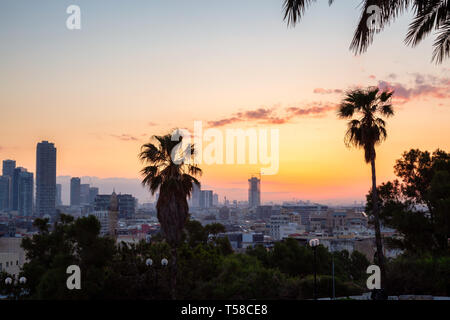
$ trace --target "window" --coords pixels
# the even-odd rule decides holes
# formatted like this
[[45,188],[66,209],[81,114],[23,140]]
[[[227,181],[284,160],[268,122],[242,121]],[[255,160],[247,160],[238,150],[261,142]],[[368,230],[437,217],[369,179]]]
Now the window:
[[18,265],[19,261],[17,259],[16,261],[16,265]]
[[6,267],[10,266],[9,265],[9,262],[6,262]]
[[2,263],[0,263],[0,273],[2,270]]

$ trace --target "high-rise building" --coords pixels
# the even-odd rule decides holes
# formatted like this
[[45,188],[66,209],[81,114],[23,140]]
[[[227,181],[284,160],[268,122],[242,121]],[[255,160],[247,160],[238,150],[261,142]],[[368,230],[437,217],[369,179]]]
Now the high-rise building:
[[200,187],[195,184],[194,183],[191,196],[190,203],[191,206],[196,208],[200,207],[200,196],[201,192]]
[[219,204],[219,195],[215,193],[213,193],[213,206],[218,206]]
[[96,187],[90,187],[89,190],[89,204],[93,204],[95,203],[95,199],[96,197],[99,193],[99,189]]
[[18,211],[21,216],[33,216],[33,201],[34,181],[34,177],[33,173],[27,172],[20,172],[19,179],[19,194]]
[[61,184],[57,184],[56,187],[56,204],[57,206],[61,206],[62,204],[62,186]]
[[213,191],[211,190],[201,190],[200,195],[200,208],[208,208],[213,207]]
[[2,175],[4,176],[8,176],[12,178],[14,173],[14,170],[16,166],[16,161],[12,160],[4,160],[3,162]]
[[8,194],[3,194],[3,196],[8,198],[7,203],[8,201],[8,207],[4,208],[4,209],[8,210],[12,209],[13,195],[12,189],[13,185],[13,180],[14,170],[16,167],[16,161],[14,160],[4,160],[3,163],[2,171],[2,175],[5,177],[10,177]]
[[252,177],[252,178],[248,180],[249,184],[248,197],[249,207],[256,207],[260,205],[261,204],[260,189],[260,179],[256,177]]
[[36,167],[36,215],[40,217],[47,215],[54,216],[56,212],[56,158],[57,152],[54,144],[47,141],[43,141],[37,144]]
[[19,177],[21,172],[26,172],[27,170],[26,169],[21,167],[18,167],[14,169],[14,170],[11,189],[12,197],[11,209],[14,211],[18,211],[19,195],[19,181],[20,183]]
[[10,203],[11,183],[11,178],[8,176],[0,176],[0,211],[6,211],[10,209]]
[[12,189],[13,195],[13,199],[12,210],[17,211],[20,215],[25,216],[32,216],[33,212],[33,200],[34,182],[34,178],[33,173],[28,172],[25,168],[19,167],[14,169],[13,180],[13,185]]
[[80,178],[76,177],[74,177],[71,179],[70,186],[70,205],[73,206],[79,206],[81,203],[81,182]]
[[89,204],[89,193],[90,185],[88,184],[80,184],[80,204]]

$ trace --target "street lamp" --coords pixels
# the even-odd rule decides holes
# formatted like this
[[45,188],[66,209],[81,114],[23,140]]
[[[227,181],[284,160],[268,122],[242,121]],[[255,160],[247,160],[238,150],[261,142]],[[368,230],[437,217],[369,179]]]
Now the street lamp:
[[314,256],[314,300],[317,300],[317,267],[316,250],[318,245],[319,247],[319,239],[312,239],[309,241],[309,245],[313,248]]
[[[154,266],[153,261],[151,258],[147,258],[145,262],[146,266],[148,267],[152,267],[152,269],[154,273],[154,280],[155,288],[159,287],[158,286],[158,270],[157,265],[155,265]],[[163,268],[167,266],[169,261],[165,258],[164,257],[161,261],[161,265]]]
[[[13,280],[11,277],[7,277],[5,280],[5,284],[12,287],[12,292],[16,299],[22,294],[23,289],[21,286],[25,285],[27,281],[26,277],[23,277],[23,276],[19,278],[18,281]],[[19,289],[17,295],[15,295],[16,291],[15,288]]]

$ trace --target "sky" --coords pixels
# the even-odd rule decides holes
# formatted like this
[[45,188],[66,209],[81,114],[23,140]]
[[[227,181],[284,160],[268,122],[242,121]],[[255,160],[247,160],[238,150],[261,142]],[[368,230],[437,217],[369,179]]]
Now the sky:
[[[283,23],[282,0],[244,0],[210,1],[206,0],[138,1],[71,0],[49,1],[2,0],[0,4],[0,42],[2,46],[0,64],[0,159],[15,159],[17,164],[35,172],[36,143],[43,140],[54,142],[58,150],[57,173],[62,181],[68,176],[81,176],[102,186],[101,192],[137,192],[141,201],[146,201],[146,193],[139,186],[141,163],[138,158],[140,147],[154,135],[165,134],[178,127],[192,130],[194,121],[202,121],[205,128],[214,127],[224,132],[228,128],[259,128],[279,130],[279,170],[277,174],[262,177],[262,201],[303,200],[340,203],[364,200],[370,185],[370,166],[365,164],[362,151],[348,148],[344,145],[345,121],[337,119],[335,109],[346,90],[360,86],[377,86],[396,89],[394,100],[395,116],[387,121],[388,139],[377,150],[377,178],[380,183],[394,178],[393,166],[402,153],[412,148],[425,150],[450,149],[450,59],[439,65],[432,63],[432,36],[414,49],[403,44],[411,14],[406,14],[376,37],[374,43],[366,53],[356,57],[348,48],[359,16],[358,0],[339,1],[329,7],[326,1],[319,1],[308,9],[302,21],[293,29]],[[203,165],[202,185],[230,199],[243,200],[247,198],[247,179],[262,166],[236,165]],[[81,7],[81,30],[68,30],[66,8],[73,3]]]

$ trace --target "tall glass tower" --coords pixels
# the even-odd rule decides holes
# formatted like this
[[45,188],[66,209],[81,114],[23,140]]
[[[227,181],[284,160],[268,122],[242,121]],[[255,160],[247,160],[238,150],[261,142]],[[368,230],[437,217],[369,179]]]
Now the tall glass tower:
[[36,163],[36,214],[39,218],[45,215],[55,216],[56,211],[56,149],[53,143],[49,143],[48,141],[43,141],[37,144]]
[[81,182],[80,178],[76,177],[75,177],[71,179],[70,186],[70,205],[73,206],[80,206],[81,202]]
[[[4,178],[3,181],[3,189],[1,194],[3,205],[0,205],[0,208],[3,207],[3,210],[8,210],[12,209],[13,195],[13,191],[12,187],[13,181],[14,171],[16,167],[16,161],[14,160],[3,160],[2,174]],[[7,184],[7,179],[9,179],[8,187],[4,186]]]
[[14,169],[16,168],[16,161],[14,160],[4,160],[3,163],[2,172],[3,176],[8,176],[11,178],[12,178],[14,173]]

